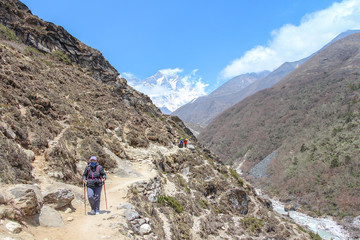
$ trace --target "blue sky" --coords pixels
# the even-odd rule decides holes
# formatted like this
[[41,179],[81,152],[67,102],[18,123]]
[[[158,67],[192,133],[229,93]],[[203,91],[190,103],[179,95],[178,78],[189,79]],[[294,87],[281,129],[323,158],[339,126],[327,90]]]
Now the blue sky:
[[307,56],[319,49],[338,34],[349,29],[360,29],[360,0],[346,0],[342,1],[326,0],[221,0],[126,0],[75,0],[23,0],[33,13],[43,19],[62,26],[82,42],[101,51],[113,66],[124,76],[135,76],[140,79],[146,79],[162,69],[180,69],[179,74],[187,75],[196,70],[197,78],[193,84],[202,83],[199,95],[209,93],[227,80],[242,73],[265,70],[273,70],[285,61],[295,61]]

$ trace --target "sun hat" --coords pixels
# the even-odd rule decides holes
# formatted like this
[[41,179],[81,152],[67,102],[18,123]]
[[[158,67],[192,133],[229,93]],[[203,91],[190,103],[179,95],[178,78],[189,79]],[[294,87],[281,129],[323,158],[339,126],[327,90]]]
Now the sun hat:
[[92,159],[93,161],[97,161],[97,157],[95,156],[91,156],[90,158],[90,162]]

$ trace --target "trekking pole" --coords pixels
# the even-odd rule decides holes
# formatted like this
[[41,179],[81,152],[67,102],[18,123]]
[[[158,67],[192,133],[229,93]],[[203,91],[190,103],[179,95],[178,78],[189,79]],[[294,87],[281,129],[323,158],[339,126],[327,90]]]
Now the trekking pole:
[[107,201],[106,192],[105,181],[102,183],[104,183],[104,187],[105,199],[106,205],[106,209],[108,209],[107,206]]
[[85,216],[86,214],[86,194],[85,183],[83,183],[84,189],[84,202],[85,212]]

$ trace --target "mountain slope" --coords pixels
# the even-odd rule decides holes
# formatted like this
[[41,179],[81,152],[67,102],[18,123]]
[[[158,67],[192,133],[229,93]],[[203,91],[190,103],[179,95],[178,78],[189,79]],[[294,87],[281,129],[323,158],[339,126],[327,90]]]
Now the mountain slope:
[[182,106],[172,113],[172,115],[179,116],[182,120],[190,123],[194,123],[202,125],[206,125],[212,121],[216,116],[226,109],[234,104],[231,98],[227,98],[228,95],[233,94],[238,91],[244,88],[258,79],[266,75],[269,72],[264,72],[260,73],[256,73],[244,74],[234,78],[230,80],[225,83],[220,87],[207,96],[200,97],[193,101]]
[[201,142],[211,148],[226,161],[237,166],[241,161],[243,170],[247,172],[257,163],[276,150],[276,156],[270,164],[268,171],[271,175],[267,184],[274,191],[283,195],[291,194],[315,211],[324,212],[335,215],[342,214],[359,214],[360,193],[359,171],[359,123],[360,65],[360,34],[353,34],[336,42],[317,54],[271,88],[259,92],[249,97],[226,111],[214,120],[204,131],[200,136]]
[[[163,115],[147,97],[128,86],[125,79],[117,78],[109,80],[105,68],[111,68],[104,59],[102,67],[92,69],[80,63],[68,53],[56,48],[49,52],[43,51],[40,45],[33,45],[14,30],[23,29],[27,32],[39,31],[34,43],[53,35],[53,30],[38,30],[36,26],[53,26],[30,14],[26,6],[15,0],[0,0],[1,9],[13,24],[0,25],[0,190],[0,239],[7,239],[58,239],[89,239],[89,235],[101,239],[197,239],[201,238],[218,239],[262,239],[266,238],[285,239],[310,239],[309,233],[271,210],[271,202],[258,196],[253,187],[238,176],[235,171],[223,165],[217,157],[200,145],[178,117]],[[108,174],[108,184],[109,209],[105,210],[102,203],[100,216],[84,215],[82,173],[91,155],[96,155]],[[193,148],[177,148],[179,137],[187,137]],[[17,237],[8,227],[13,220],[23,224],[15,232],[21,231]],[[49,38],[48,46],[56,46],[59,38]],[[40,25],[29,24],[26,19],[36,19]],[[119,206],[126,201],[125,210]],[[24,20],[13,20],[20,16]],[[84,45],[82,50],[91,49]],[[56,220],[58,225],[50,225]]]

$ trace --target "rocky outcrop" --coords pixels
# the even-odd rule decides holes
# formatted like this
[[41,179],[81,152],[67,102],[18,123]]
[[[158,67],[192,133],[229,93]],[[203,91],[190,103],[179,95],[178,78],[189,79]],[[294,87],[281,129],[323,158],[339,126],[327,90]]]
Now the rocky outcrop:
[[23,185],[19,185],[8,189],[7,193],[9,196],[8,198],[16,210],[20,211],[23,215],[27,216],[31,216],[36,214],[40,211],[42,204],[42,199],[41,195],[40,190],[39,188],[33,186]]
[[115,68],[107,61],[99,51],[87,46],[71,35],[62,27],[49,22],[45,22],[36,16],[32,15],[31,11],[22,3],[16,0],[0,0],[0,23],[14,30],[19,39],[25,44],[35,48],[42,52],[56,54],[66,59],[67,58],[72,62],[77,64],[81,67],[87,69],[95,79],[105,82],[115,82],[117,77],[119,74]]
[[71,202],[74,198],[74,194],[68,189],[62,188],[60,189],[58,189],[52,192],[47,192],[43,194],[44,198],[44,204],[46,204],[56,209],[62,208],[71,204]]

